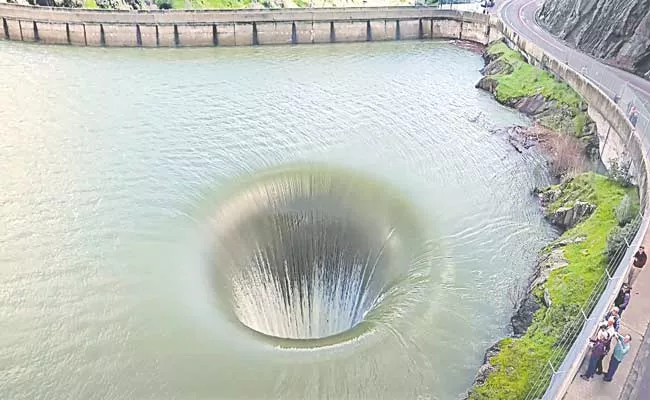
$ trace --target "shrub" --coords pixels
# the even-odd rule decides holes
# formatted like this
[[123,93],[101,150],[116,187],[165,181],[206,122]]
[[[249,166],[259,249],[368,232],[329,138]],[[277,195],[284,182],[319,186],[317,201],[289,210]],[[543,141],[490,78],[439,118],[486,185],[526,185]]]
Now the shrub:
[[585,157],[580,140],[572,136],[561,134],[551,134],[549,140],[549,144],[552,154],[552,158],[550,171],[554,176],[566,178],[575,176],[587,170],[588,163]]
[[156,3],[156,4],[159,9],[171,9],[172,7],[171,0],[157,0]]
[[635,207],[631,197],[627,193],[618,205],[615,210],[615,215],[621,227],[629,223],[634,217],[636,213]]
[[611,262],[618,256],[622,256],[623,252],[619,252],[622,248],[626,248],[629,241],[631,241],[636,233],[637,228],[636,224],[629,223],[622,227],[614,227],[609,233],[607,239],[606,254],[609,262]]
[[631,161],[627,160],[620,160],[617,158],[611,158],[610,161],[609,177],[623,187],[628,187],[632,186],[633,175],[630,172],[631,165]]

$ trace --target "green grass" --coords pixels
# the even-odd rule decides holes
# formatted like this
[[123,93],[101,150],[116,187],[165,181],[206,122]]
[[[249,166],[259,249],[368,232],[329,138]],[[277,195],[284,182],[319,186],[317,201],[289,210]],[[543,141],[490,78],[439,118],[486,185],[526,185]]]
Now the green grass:
[[[228,9],[245,8],[249,6],[252,2],[252,0],[190,0],[193,9]],[[183,9],[185,6],[185,0],[172,0],[172,8],[177,9]]]
[[84,0],[84,6],[82,7],[87,8],[94,9],[98,8],[98,7],[95,0]]
[[295,6],[302,7],[307,7],[309,5],[308,1],[304,0],[293,0],[293,2],[297,5]]
[[[487,52],[511,66],[513,71],[508,74],[499,74],[491,76],[498,82],[495,93],[497,100],[502,103],[507,103],[525,97],[541,94],[548,100],[556,100],[559,107],[566,106],[574,115],[572,127],[577,135],[581,133],[586,123],[586,114],[582,111],[583,98],[566,84],[556,79],[550,74],[527,63],[521,54],[511,49],[501,40],[488,46]],[[552,129],[558,126],[547,126]]]
[[[533,322],[524,336],[518,339],[507,338],[501,341],[501,352],[491,359],[491,364],[497,368],[488,378],[483,386],[475,387],[469,399],[521,400],[534,383],[540,371],[548,371],[546,361],[553,352],[567,325],[579,313],[579,308],[587,299],[596,283],[603,273],[607,263],[605,254],[607,233],[618,224],[613,211],[626,193],[638,201],[635,188],[623,188],[605,176],[589,173],[578,176],[566,184],[561,197],[548,207],[548,210],[555,210],[564,205],[570,205],[576,200],[590,201],[598,207],[589,218],[563,234],[558,240],[579,237],[585,237],[584,242],[571,244],[564,247],[564,256],[568,262],[568,266],[553,271],[544,285],[534,291],[539,297],[545,288],[549,293],[552,305],[548,308],[543,307],[534,314]],[[558,360],[562,360],[565,354],[561,351],[558,355]]]

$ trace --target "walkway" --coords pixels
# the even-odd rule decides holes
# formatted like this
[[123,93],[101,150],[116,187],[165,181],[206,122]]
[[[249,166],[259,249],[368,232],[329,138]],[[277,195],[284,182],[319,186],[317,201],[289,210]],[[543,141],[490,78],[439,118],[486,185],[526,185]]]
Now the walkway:
[[[564,398],[565,400],[604,399],[638,400],[647,399],[650,388],[650,338],[646,336],[650,331],[650,266],[638,278],[633,290],[630,305],[623,315],[621,333],[630,333],[633,337],[631,352],[620,366],[618,371],[611,383],[606,383],[597,377],[590,382],[575,378]],[[498,5],[498,11],[505,23],[521,35],[544,49],[559,60],[567,61],[573,69],[581,71],[594,81],[607,93],[612,96],[628,89],[632,91],[631,96],[650,104],[650,82],[630,73],[607,66],[589,56],[572,49],[537,25],[534,18],[535,12],[542,5],[540,0],[501,0],[505,3]],[[641,134],[647,147],[650,143],[650,129]],[[650,233],[646,232],[643,242],[646,248],[650,248]],[[583,364],[580,373],[586,368]]]

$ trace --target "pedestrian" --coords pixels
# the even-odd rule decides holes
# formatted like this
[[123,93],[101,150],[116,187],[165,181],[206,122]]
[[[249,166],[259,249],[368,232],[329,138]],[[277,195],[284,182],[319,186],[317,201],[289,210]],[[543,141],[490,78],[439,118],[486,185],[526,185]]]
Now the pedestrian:
[[613,377],[616,372],[619,365],[623,360],[626,355],[630,350],[632,337],[628,334],[624,336],[617,333],[615,338],[616,343],[612,357],[610,359],[608,370],[604,375],[603,380],[607,382],[611,382]]
[[619,309],[619,318],[622,317],[622,314],[628,305],[631,297],[630,288],[626,283],[623,283],[618,295],[613,304]]
[[596,339],[589,339],[592,343],[592,347],[591,354],[589,360],[587,369],[585,373],[580,375],[581,378],[588,381],[592,378],[596,371],[599,360],[602,364],[602,358],[606,353],[605,349],[606,343],[609,339],[607,337],[607,325],[602,323],[601,323]]
[[644,249],[644,246],[640,246],[639,250],[635,253],[633,263],[628,276],[628,280],[627,284],[632,288],[636,279],[647,261],[647,256]]
[[615,326],[616,322],[616,318],[613,316],[611,316],[602,322],[602,326],[605,326],[605,332],[604,337],[600,340],[603,340],[604,344],[603,352],[597,360],[596,365],[594,372],[595,374],[600,375],[604,373],[603,365],[603,361],[605,357],[609,352],[611,347],[611,342],[617,333]]
[[605,321],[610,321],[608,320],[613,319],[613,325],[615,332],[618,332],[620,328],[621,321],[620,319],[619,308],[615,306],[607,313],[605,317]]

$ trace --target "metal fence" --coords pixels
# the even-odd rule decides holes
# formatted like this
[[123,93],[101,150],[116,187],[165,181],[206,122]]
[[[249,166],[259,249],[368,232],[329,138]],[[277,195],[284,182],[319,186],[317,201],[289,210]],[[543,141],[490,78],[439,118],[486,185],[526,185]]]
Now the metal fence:
[[[632,227],[625,242],[610,260],[602,275],[593,288],[588,298],[574,317],[570,319],[559,341],[555,344],[550,357],[539,368],[532,385],[525,398],[525,400],[562,398],[586,353],[586,346],[590,337],[592,337],[599,322],[611,306],[614,299],[626,277],[632,257],[642,240],[648,225],[648,219],[644,217],[647,201],[646,196],[640,192],[641,202],[640,211],[631,223]],[[622,147],[619,162],[630,163],[636,179],[642,185],[641,190],[645,190],[646,174],[645,161],[650,153],[650,103],[646,94],[639,91],[638,87],[634,85],[635,78],[623,79],[612,71],[612,67],[604,65],[587,56],[570,51],[566,51],[560,60],[589,79],[612,99],[628,117],[638,133],[643,145],[643,150],[631,144],[635,131],[624,137],[609,137],[609,132],[605,140],[617,140]],[[604,159],[606,166],[610,160]]]

